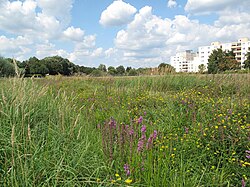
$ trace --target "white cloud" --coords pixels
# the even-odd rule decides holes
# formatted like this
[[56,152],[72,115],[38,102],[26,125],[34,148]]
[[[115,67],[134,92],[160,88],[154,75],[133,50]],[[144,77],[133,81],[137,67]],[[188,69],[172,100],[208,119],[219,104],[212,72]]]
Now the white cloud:
[[71,10],[73,6],[73,0],[59,0],[61,1],[55,0],[37,0],[38,6],[42,9],[42,13],[47,15],[50,16],[54,17],[60,21],[62,23],[66,25],[67,25],[70,23],[71,17]]
[[124,2],[121,0],[116,0],[110,5],[102,12],[100,20],[99,19],[100,24],[104,25],[105,26],[118,26],[126,24],[131,21],[132,17],[136,12],[137,11],[136,8],[129,4]]
[[82,41],[84,38],[84,31],[79,28],[75,28],[71,26],[72,27],[68,27],[63,33],[64,37],[70,40],[75,41]]
[[102,57],[104,55],[103,52],[103,47],[102,49],[101,47],[96,49],[92,52],[91,56],[96,57]]
[[168,0],[168,4],[166,5],[170,8],[173,8],[177,6],[177,4],[176,0]]
[[29,47],[32,43],[33,42],[23,36],[19,36],[15,38],[8,38],[5,36],[0,36],[0,55],[2,55],[4,56],[10,53],[12,53],[12,57],[13,55],[15,58],[19,56],[22,56],[32,51],[29,48]]
[[230,9],[239,9],[241,7],[240,9],[243,9],[247,10],[250,5],[250,1],[248,0],[207,0],[188,0],[186,5],[185,6],[185,10],[188,12],[196,14],[209,14],[213,12],[219,12]]

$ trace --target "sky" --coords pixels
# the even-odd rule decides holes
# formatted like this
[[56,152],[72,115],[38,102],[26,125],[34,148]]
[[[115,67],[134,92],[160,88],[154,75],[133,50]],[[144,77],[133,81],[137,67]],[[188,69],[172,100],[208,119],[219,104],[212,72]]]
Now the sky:
[[199,46],[210,45],[212,41],[229,42],[236,41],[242,37],[246,37],[250,38],[250,0],[113,0],[0,0],[0,56],[15,58],[22,61],[34,56],[41,59],[47,56],[53,56],[58,55],[68,59],[72,62],[79,65],[92,67],[96,67],[103,64],[116,67],[120,65],[126,66],[139,67],[155,67],[162,63],[169,63],[171,55],[186,50],[192,50],[197,51]]

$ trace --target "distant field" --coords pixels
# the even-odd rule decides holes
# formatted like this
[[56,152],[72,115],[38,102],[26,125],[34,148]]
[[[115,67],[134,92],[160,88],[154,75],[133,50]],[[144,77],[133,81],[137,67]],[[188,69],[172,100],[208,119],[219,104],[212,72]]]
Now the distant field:
[[0,79],[0,186],[125,186],[151,186],[156,187],[171,186],[237,186],[250,185],[250,86],[250,74],[230,74],[226,75],[174,75],[147,77],[105,77],[101,78],[79,77],[49,77],[41,79]]

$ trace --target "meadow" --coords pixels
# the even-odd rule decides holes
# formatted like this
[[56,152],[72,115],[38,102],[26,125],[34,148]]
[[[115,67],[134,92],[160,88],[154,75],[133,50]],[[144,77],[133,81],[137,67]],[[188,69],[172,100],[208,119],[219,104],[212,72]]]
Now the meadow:
[[65,77],[59,76],[40,79],[24,79],[18,78],[0,79],[0,186],[100,186],[150,186],[154,187],[207,186],[250,186],[250,97],[249,74],[203,75],[184,75],[170,75],[150,77],[106,77],[100,78],[78,77]]

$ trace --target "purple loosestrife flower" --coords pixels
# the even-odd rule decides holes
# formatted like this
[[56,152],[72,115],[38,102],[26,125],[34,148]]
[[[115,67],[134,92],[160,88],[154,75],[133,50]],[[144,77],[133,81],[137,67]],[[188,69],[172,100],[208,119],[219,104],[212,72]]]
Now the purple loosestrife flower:
[[109,123],[110,127],[115,129],[116,127],[116,121],[112,118],[111,118]]
[[128,176],[132,173],[130,173],[129,165],[127,164],[124,165],[124,170],[127,176]]
[[189,130],[189,128],[185,127],[184,126],[185,129],[185,133],[188,134]]
[[148,139],[146,146],[146,149],[150,149],[152,145],[153,139],[154,138],[152,134],[151,134],[149,138]]
[[140,138],[138,142],[137,149],[138,152],[141,152],[143,149],[144,143],[144,139],[142,138]]
[[242,187],[245,187],[246,185],[246,183],[244,179],[242,179]]
[[145,117],[147,113],[147,112],[145,110],[144,115]]
[[144,124],[141,129],[141,132],[144,133],[146,132],[146,126]]
[[246,150],[247,156],[246,154],[246,158],[250,159],[250,150]]
[[157,133],[158,135],[157,130],[154,130],[153,134],[153,138],[156,139],[157,137]]
[[143,117],[141,115],[138,120],[138,124],[141,124],[143,120]]

